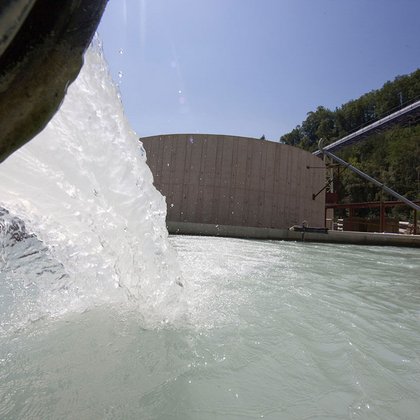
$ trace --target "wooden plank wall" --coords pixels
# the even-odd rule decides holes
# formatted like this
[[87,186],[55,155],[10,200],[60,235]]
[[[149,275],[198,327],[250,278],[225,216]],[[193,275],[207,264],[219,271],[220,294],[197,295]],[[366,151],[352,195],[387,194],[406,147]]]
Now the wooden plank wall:
[[231,136],[196,134],[178,134],[147,137],[141,139],[147,155],[147,162],[153,174],[155,187],[166,197],[168,210],[167,220],[172,221],[258,227],[285,228],[307,221],[310,226],[324,226],[325,196],[322,192],[314,201],[311,196],[321,190],[325,183],[325,169],[322,160],[303,150],[282,144],[249,138]]

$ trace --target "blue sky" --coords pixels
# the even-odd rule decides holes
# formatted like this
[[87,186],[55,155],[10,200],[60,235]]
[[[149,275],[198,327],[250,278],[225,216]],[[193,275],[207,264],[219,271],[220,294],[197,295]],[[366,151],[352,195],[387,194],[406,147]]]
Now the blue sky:
[[210,133],[259,137],[264,133],[267,139],[277,140],[305,119],[306,113],[321,105],[334,109],[342,104],[382,85],[396,76],[410,73],[420,67],[420,1],[414,0],[110,0],[98,30],[113,77],[119,84],[126,113],[134,130],[141,136],[171,133]]

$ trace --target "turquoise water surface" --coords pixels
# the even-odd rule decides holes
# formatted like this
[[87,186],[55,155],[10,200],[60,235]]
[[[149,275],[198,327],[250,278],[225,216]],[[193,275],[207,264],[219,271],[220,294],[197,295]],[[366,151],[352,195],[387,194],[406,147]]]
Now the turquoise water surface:
[[0,382],[0,418],[5,419],[240,419],[417,419],[420,412],[420,256],[418,250],[395,248],[285,242],[267,242],[217,238],[173,236],[169,241],[177,252],[183,278],[183,315],[172,323],[150,326],[133,308],[120,304],[101,304],[81,313],[69,313],[54,319],[46,317],[17,329],[3,332],[1,339]]

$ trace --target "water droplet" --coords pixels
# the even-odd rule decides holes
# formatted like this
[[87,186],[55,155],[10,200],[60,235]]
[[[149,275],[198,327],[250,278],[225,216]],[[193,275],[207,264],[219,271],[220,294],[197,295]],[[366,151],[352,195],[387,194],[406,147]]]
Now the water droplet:
[[121,47],[119,50],[119,54],[122,55],[124,51],[123,50]]
[[118,72],[118,77],[121,79],[123,76],[123,72],[121,71]]
[[172,202],[170,206],[172,209],[174,206],[174,204]]

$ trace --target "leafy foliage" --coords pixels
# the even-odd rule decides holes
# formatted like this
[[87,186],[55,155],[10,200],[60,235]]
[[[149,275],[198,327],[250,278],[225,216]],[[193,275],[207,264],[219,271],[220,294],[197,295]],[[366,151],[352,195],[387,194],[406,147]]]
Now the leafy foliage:
[[[409,75],[396,77],[394,81],[385,83],[381,89],[369,92],[358,99],[350,101],[333,111],[319,105],[316,110],[307,114],[307,119],[289,133],[284,135],[280,138],[281,142],[311,151],[316,151],[319,139],[324,138],[328,144],[403,107],[420,99],[420,68]],[[343,158],[365,172],[379,180],[408,198],[414,200],[420,200],[420,125],[395,128],[384,133],[375,135],[358,144],[343,150],[342,154]],[[340,176],[337,186],[341,200],[352,202],[375,201],[381,199],[381,193],[377,187],[373,186],[349,171],[344,171]]]
[[400,108],[420,99],[420,68],[409,75],[396,77],[394,81],[385,83],[381,89],[372,91],[362,96],[356,100],[350,101],[333,111],[319,105],[315,111],[308,112],[307,117],[303,122],[289,133],[283,135],[280,139],[281,142],[310,150],[315,150],[319,139],[323,137],[330,143],[358,129],[379,119]]

